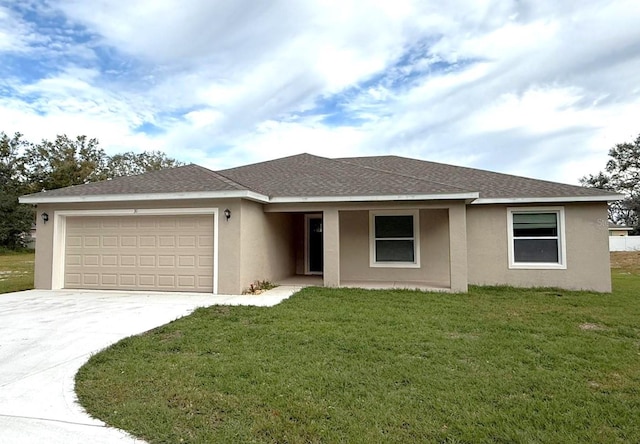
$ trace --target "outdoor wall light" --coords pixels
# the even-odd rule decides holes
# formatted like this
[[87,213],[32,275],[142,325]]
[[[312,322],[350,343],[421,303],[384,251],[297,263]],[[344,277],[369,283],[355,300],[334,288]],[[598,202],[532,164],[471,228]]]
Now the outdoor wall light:
[[224,217],[225,215],[227,222],[230,218],[231,216],[231,212],[228,208],[224,210]]
[[41,215],[41,217],[43,221],[43,223],[45,223],[49,220],[49,216],[48,213],[44,212]]

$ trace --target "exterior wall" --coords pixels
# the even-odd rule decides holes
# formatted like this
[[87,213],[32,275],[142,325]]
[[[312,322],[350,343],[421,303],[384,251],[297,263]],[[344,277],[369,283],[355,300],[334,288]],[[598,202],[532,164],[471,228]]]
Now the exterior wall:
[[556,287],[568,289],[580,289],[607,292],[611,292],[611,282],[608,241],[607,212],[607,204],[597,203],[546,205],[564,207],[565,211],[566,259],[567,269],[538,270],[508,269],[507,205],[468,205],[467,210],[468,268],[469,283],[480,285],[510,285],[520,287]]
[[450,281],[449,218],[447,209],[422,209],[419,214],[420,224],[420,268],[371,268],[369,261],[370,248],[369,241],[369,211],[340,211],[340,277],[341,281],[395,282],[416,283],[427,284],[439,287],[450,287]]
[[282,278],[295,274],[296,263],[293,232],[293,215],[285,213],[264,213],[262,204],[249,201],[242,201],[241,208],[242,213],[240,221],[241,229],[240,282],[242,289],[246,289],[251,283],[260,280],[276,281]]
[[[93,210],[126,209],[195,208],[219,208],[219,218],[214,229],[218,230],[218,293],[225,294],[236,294],[241,290],[240,267],[240,234],[241,202],[238,198],[231,200],[193,200],[132,202],[128,203],[120,202],[112,202],[73,204],[42,204],[37,207],[37,226],[38,240],[36,244],[35,277],[35,289],[51,289],[52,285],[53,247],[55,216],[56,211],[67,210]],[[227,207],[232,213],[232,218],[227,222],[222,213]],[[44,212],[49,213],[49,221],[44,225],[40,216]]]

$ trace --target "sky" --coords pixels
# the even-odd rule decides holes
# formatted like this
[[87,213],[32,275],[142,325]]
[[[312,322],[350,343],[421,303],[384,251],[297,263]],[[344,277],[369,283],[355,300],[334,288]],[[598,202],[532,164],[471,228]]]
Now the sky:
[[415,0],[233,0],[0,0],[0,130],[10,135],[20,131],[32,143],[61,134],[95,136],[108,154],[157,150],[186,163],[195,163],[216,170],[305,152],[327,157],[342,157],[392,154],[574,184],[580,177],[604,169],[609,149],[616,144],[634,140],[640,131],[640,1],[636,0]]

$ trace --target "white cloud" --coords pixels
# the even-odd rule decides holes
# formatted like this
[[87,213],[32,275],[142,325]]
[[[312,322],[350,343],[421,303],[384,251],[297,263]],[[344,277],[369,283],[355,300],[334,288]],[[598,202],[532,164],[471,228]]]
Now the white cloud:
[[[108,151],[160,149],[183,160],[220,167],[303,152],[329,156],[393,153],[571,182],[604,166],[608,148],[639,133],[636,116],[640,100],[637,74],[640,70],[640,3],[635,0],[545,1],[458,0],[453,2],[347,0],[290,2],[139,0],[121,1],[54,0],[46,4],[34,2],[30,9],[65,28],[44,31],[8,7],[0,6],[0,51],[40,54],[32,59],[48,72],[22,77],[16,70],[0,81],[0,116],[6,132],[21,131],[31,140],[63,133],[96,136]],[[140,130],[148,124],[159,130],[146,134]]]

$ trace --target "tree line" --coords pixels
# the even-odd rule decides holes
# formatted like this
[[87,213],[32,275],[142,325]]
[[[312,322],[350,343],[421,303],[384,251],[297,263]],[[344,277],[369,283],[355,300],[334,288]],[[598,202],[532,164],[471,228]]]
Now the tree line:
[[24,246],[24,234],[29,232],[34,221],[34,211],[31,205],[18,204],[18,197],[22,195],[119,177],[140,174],[145,172],[178,166],[183,164],[159,151],[137,153],[129,152],[110,156],[100,147],[97,139],[82,135],[72,138],[65,135],[59,135],[52,141],[45,139],[38,143],[26,141],[21,133],[16,133],[11,137],[0,131],[0,248],[14,249]]
[[609,220],[614,223],[633,228],[632,234],[640,234],[640,134],[633,142],[619,143],[609,150],[609,159],[603,171],[583,177],[580,181],[582,185],[620,193],[626,197],[622,200],[609,203]]

